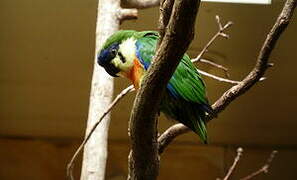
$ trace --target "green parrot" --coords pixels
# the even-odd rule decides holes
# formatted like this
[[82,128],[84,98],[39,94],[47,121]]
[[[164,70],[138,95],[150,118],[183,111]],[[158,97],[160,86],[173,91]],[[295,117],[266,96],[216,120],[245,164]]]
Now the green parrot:
[[[187,54],[184,55],[171,78],[168,84],[160,105],[160,111],[188,127],[197,134],[198,134],[203,142],[207,144],[207,134],[205,118],[207,113],[212,115],[213,111],[206,96],[205,85],[200,74],[197,71]],[[150,65],[155,54],[156,47],[159,37],[158,33],[154,31],[143,31],[139,32],[131,30],[121,30],[109,37],[98,54],[98,64],[104,68],[109,75],[116,77],[120,76],[130,79],[137,90],[140,86],[143,78]]]

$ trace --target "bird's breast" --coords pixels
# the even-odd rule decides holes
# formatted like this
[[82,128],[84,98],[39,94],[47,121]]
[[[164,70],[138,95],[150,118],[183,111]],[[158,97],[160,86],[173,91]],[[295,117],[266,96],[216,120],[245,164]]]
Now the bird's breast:
[[134,59],[133,64],[134,64],[130,71],[127,75],[127,78],[131,80],[134,85],[134,86],[137,90],[140,86],[141,80],[144,74],[144,69],[142,65],[142,63],[141,65],[139,61],[136,57],[136,59]]

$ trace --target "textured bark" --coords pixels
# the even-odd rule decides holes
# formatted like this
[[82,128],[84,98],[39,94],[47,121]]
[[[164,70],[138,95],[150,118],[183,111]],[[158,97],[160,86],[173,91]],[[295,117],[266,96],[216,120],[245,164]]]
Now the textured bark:
[[141,87],[138,92],[135,100],[130,120],[130,129],[132,149],[129,156],[129,179],[147,179],[151,180],[156,179],[158,175],[159,165],[157,134],[156,116],[158,111],[158,107],[165,87],[176,68],[182,56],[185,52],[194,36],[195,21],[200,1],[194,0],[175,0],[169,22],[163,27],[166,27],[165,34],[159,48],[156,53],[153,63],[149,69],[146,76],[142,82]]
[[[255,67],[251,71],[242,81],[225,92],[212,106],[214,110],[216,115],[222,111],[233,101],[240,96],[246,92],[262,78],[267,69],[272,66],[268,62],[271,53],[275,46],[277,41],[282,33],[286,28],[290,22],[297,4],[297,0],[287,0],[283,8],[282,12],[281,12],[272,28],[268,34],[266,39],[263,44],[258,56]],[[159,153],[162,153],[167,146],[174,140],[174,138],[189,131],[189,128],[181,124],[179,124],[171,127],[167,130],[160,136],[158,140],[159,144]],[[209,121],[215,117],[209,115],[206,120]]]
[[[96,122],[98,118],[105,110],[111,102],[113,94],[113,78],[107,74],[103,68],[98,66],[96,62],[97,57],[97,53],[105,41],[110,35],[118,30],[120,21],[118,17],[118,11],[120,8],[120,0],[99,0],[97,16],[96,35],[96,45],[95,52],[94,67],[91,88],[88,119],[87,123],[86,136],[90,130]],[[105,171],[107,156],[107,144],[108,132],[110,120],[110,115],[107,115],[102,121],[87,144],[84,149],[83,161],[81,175],[81,180],[103,180],[105,176]]]

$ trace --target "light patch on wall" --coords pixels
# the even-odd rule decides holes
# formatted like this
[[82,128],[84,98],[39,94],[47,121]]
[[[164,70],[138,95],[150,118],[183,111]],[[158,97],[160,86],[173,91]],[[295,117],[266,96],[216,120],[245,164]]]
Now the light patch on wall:
[[201,1],[210,2],[216,2],[231,3],[238,3],[253,4],[271,4],[271,0],[203,0]]

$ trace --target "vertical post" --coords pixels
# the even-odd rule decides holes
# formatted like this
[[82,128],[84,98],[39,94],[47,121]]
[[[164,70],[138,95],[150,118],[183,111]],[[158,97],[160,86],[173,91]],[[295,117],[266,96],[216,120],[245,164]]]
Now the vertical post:
[[[96,34],[95,54],[93,76],[92,78],[88,118],[87,123],[86,134],[88,134],[90,130],[98,119],[98,118],[106,109],[111,102],[113,94],[113,78],[106,73],[103,68],[99,67],[96,62],[97,60],[97,53],[101,48],[103,44],[108,37],[119,29],[120,20],[118,17],[118,12],[120,8],[120,0],[99,0],[97,13]],[[81,180],[103,180],[105,177],[105,172],[107,156],[107,146],[108,132],[110,120],[110,115],[107,115],[102,121],[93,134],[89,141],[86,145],[84,149],[82,168],[81,175]]]

